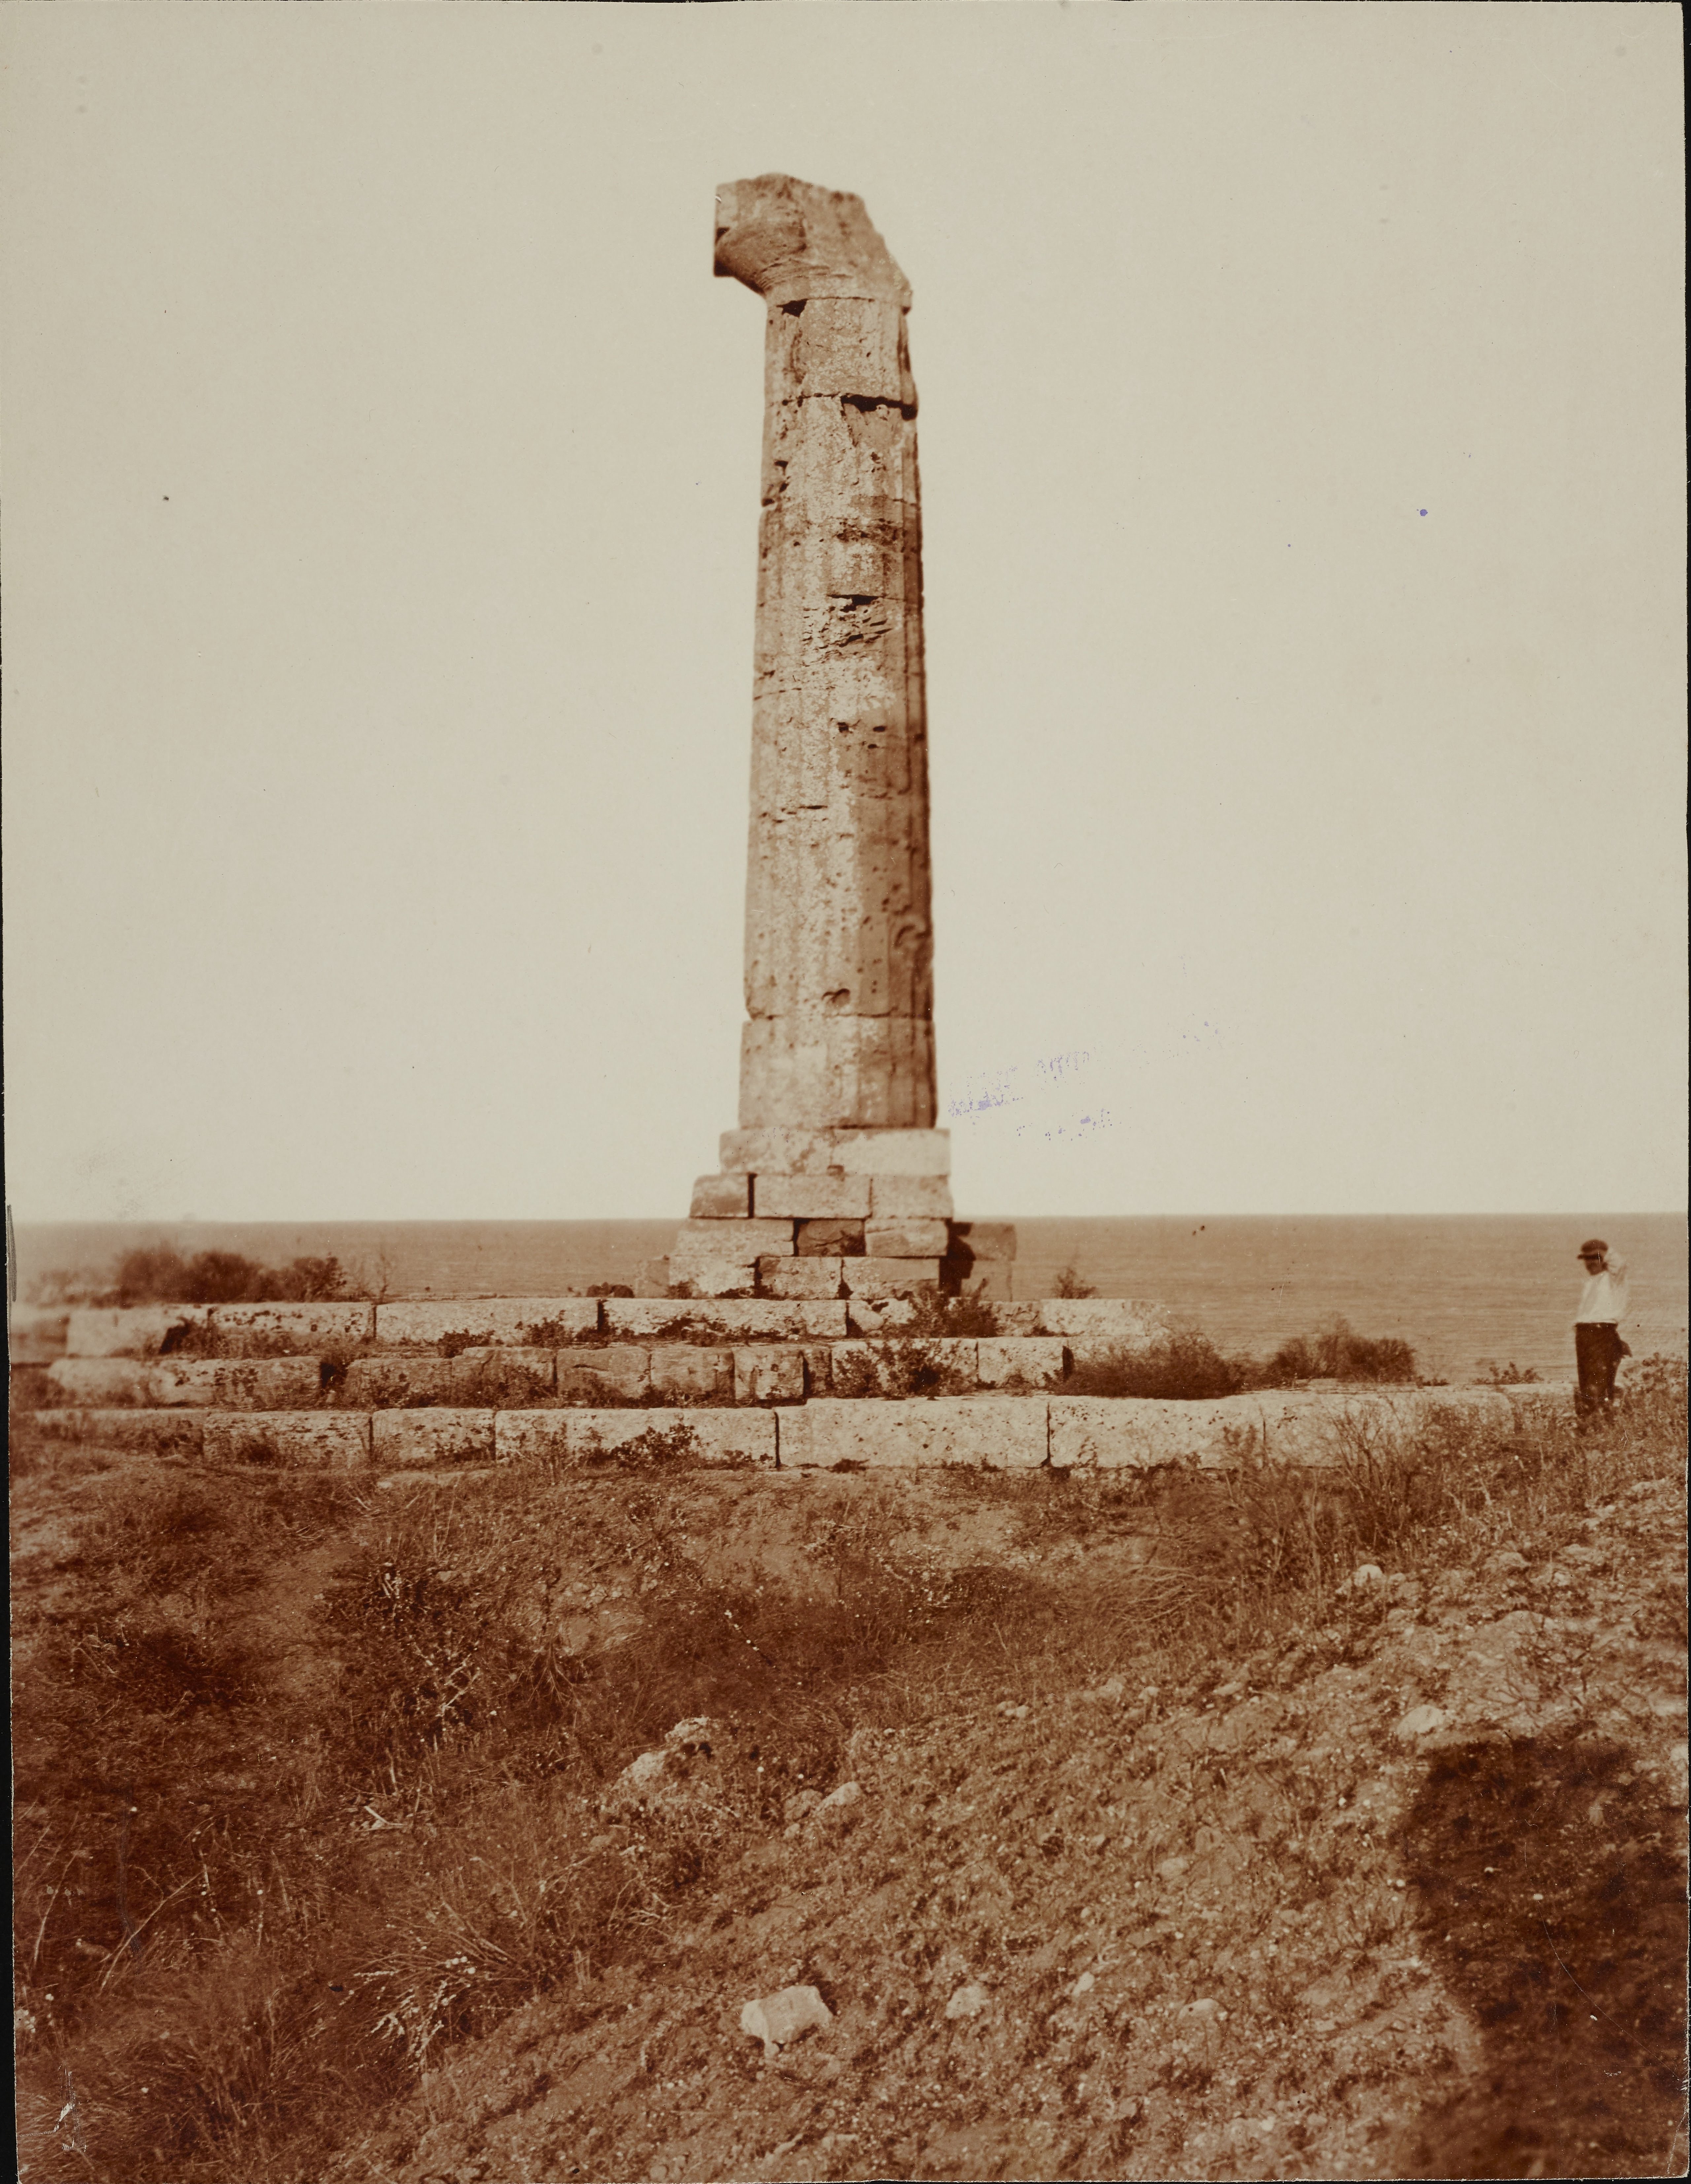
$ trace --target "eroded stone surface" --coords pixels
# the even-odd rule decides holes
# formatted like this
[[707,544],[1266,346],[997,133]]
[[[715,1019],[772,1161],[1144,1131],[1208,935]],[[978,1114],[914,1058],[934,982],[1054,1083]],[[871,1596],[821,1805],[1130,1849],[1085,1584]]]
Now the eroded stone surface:
[[722,1173],[699,1177],[694,1183],[690,1207],[690,1219],[746,1218],[750,1212],[750,1178],[746,1173]]
[[759,1175],[754,1185],[754,1210],[759,1217],[787,1217],[805,1221],[843,1219],[861,1222],[870,1212],[871,1184],[868,1177],[832,1174],[804,1176]]
[[909,291],[858,199],[781,176],[765,176],[719,192],[715,266],[766,300],[765,456],[755,664],[741,1125],[927,1127],[934,1117],[930,885],[915,399],[903,325]]
[[600,1309],[597,1299],[576,1297],[519,1297],[515,1298],[467,1298],[385,1303],[375,1307],[375,1337],[380,1345],[394,1347],[428,1347],[455,1334],[478,1346],[504,1344],[531,1347],[597,1330]]

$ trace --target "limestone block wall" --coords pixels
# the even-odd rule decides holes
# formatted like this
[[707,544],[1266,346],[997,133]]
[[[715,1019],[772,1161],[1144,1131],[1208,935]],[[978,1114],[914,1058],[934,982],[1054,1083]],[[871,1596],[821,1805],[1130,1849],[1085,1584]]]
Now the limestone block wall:
[[1013,1224],[956,1222],[949,1189],[949,1133],[934,1129],[810,1129],[786,1126],[730,1130],[720,1138],[720,1169],[694,1184],[689,1215],[668,1258],[651,1262],[644,1285],[654,1294],[794,1298],[909,1296],[925,1290],[976,1294],[994,1301],[1009,1298],[1016,1243]]

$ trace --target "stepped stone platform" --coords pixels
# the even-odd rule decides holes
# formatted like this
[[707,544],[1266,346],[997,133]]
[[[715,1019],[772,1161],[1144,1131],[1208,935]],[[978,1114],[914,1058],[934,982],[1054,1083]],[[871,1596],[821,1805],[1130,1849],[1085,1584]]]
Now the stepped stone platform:
[[1293,1388],[1190,1402],[1065,1392],[1078,1367],[1153,1343],[1166,1329],[1159,1308],[1131,1300],[1056,1299],[995,1306],[996,1334],[926,1336],[914,1303],[828,1299],[497,1298],[409,1302],[82,1309],[14,1315],[14,1371],[29,1374],[37,1425],[47,1434],[243,1465],[434,1471],[537,1459],[582,1464],[648,1432],[674,1436],[693,1459],[796,1468],[851,1467],[1125,1468],[1182,1462],[1212,1468],[1262,1457],[1323,1465],[1443,1412],[1509,1419],[1521,1404],[1560,1396],[1561,1390]]

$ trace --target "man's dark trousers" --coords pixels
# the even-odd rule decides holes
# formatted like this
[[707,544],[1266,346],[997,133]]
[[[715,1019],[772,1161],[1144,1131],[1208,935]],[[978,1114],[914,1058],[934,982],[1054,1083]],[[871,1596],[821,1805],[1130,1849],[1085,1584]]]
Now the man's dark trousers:
[[1575,1406],[1582,1417],[1611,1408],[1617,1369],[1625,1350],[1616,1326],[1610,1323],[1577,1323],[1574,1328],[1578,1384]]

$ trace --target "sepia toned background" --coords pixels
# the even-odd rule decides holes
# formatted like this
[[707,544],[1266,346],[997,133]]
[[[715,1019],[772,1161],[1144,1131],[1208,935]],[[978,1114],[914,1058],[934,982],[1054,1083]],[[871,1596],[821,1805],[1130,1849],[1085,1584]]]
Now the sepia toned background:
[[676,1217],[736,1112],[762,315],[709,267],[715,185],[773,169],[860,193],[911,282],[925,497],[940,1092],[962,1211],[1017,1215],[1665,1210],[1683,1203],[1682,219],[1678,12],[1666,8],[830,6],[0,10],[9,1199],[20,1222]]

